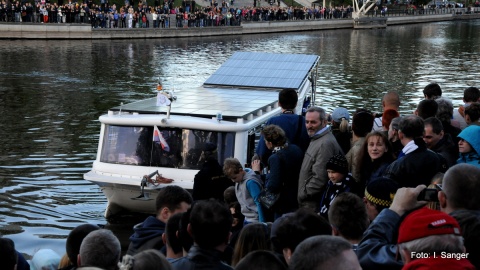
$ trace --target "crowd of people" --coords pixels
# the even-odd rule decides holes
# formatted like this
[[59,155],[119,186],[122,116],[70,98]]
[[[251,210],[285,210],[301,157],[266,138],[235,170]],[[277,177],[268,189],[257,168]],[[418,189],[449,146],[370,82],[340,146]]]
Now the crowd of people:
[[[400,115],[401,98],[397,92],[386,92],[381,101],[384,112],[375,114],[363,108],[356,109],[352,118],[346,108],[337,108],[330,114],[320,107],[309,107],[303,117],[295,113],[298,97],[295,90],[285,89],[279,92],[279,104],[283,113],[268,120],[264,128],[251,164],[247,167],[235,158],[228,158],[220,164],[215,143],[206,143],[202,153],[204,163],[194,179],[193,193],[172,184],[161,189],[156,199],[156,214],[134,227],[128,250],[123,257],[119,241],[111,231],[89,224],[83,224],[71,231],[66,242],[66,252],[62,257],[49,250],[39,250],[30,261],[31,269],[102,269],[106,270],[209,269],[290,269],[294,270],[337,269],[475,269],[480,267],[480,132],[480,90],[475,87],[465,88],[462,107],[454,108],[451,100],[442,96],[441,86],[434,83],[424,87],[424,98],[412,114]],[[0,238],[0,254],[8,269],[28,270],[28,264],[9,238]]]
[[188,4],[181,7],[175,7],[172,0],[166,0],[161,4],[157,0],[153,6],[148,6],[146,2],[141,1],[135,5],[127,0],[124,6],[118,7],[114,4],[110,5],[104,1],[98,5],[91,1],[79,3],[70,1],[64,5],[62,1],[55,3],[37,1],[33,2],[23,1],[0,1],[0,22],[64,23],[81,23],[90,24],[95,28],[151,28],[229,26],[235,26],[240,25],[242,21],[269,21],[302,20],[345,18],[351,17],[352,8],[348,6],[328,7],[280,7],[280,5],[239,7],[230,6],[229,2],[218,3],[214,1],[208,7],[192,7]]

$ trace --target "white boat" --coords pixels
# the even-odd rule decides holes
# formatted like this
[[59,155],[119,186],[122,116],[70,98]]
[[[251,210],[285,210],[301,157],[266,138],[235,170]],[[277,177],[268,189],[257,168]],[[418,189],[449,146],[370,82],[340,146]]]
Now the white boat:
[[[263,124],[270,118],[280,113],[281,109],[278,105],[278,92],[286,88],[296,89],[299,97],[296,112],[301,114],[305,100],[315,101],[315,85],[319,55],[236,52],[199,88],[178,89],[175,93],[176,98],[171,105],[169,118],[166,114],[168,107],[158,106],[156,97],[112,108],[104,115],[100,116],[101,128],[97,156],[91,171],[83,175],[85,179],[98,185],[109,201],[105,213],[107,218],[124,210],[151,214],[155,213],[155,199],[159,189],[167,185],[177,185],[189,190],[193,190],[193,180],[200,167],[200,155],[205,143],[210,142],[217,145],[219,163],[229,157],[235,157],[243,163],[249,163],[254,151],[259,132]],[[148,179],[157,173],[166,178],[175,180],[170,184],[154,183]]]

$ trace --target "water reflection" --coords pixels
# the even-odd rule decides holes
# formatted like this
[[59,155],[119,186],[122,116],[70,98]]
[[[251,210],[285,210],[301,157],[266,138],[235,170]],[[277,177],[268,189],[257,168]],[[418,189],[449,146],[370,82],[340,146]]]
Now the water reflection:
[[[160,76],[165,88],[180,91],[187,88],[200,86],[218,67],[236,51],[250,51],[319,54],[321,58],[317,92],[317,103],[329,111],[340,105],[352,111],[359,106],[376,111],[380,110],[382,92],[397,90],[402,98],[401,112],[410,113],[421,98],[423,87],[430,82],[439,82],[447,96],[453,99],[455,104],[460,104],[464,87],[479,85],[480,55],[480,21],[463,21],[389,27],[385,30],[369,30],[363,31],[339,30],[285,34],[270,34],[187,39],[146,40],[44,41],[1,41],[0,46],[0,148],[0,232],[14,239],[19,250],[30,255],[39,248],[51,248],[63,255],[65,237],[72,228],[84,222],[107,224],[103,217],[106,201],[98,187],[83,180],[83,173],[88,171],[96,155],[99,127],[98,117],[109,108],[124,103],[152,96],[156,82]],[[128,223],[125,230],[122,224],[137,220],[129,217],[109,226],[125,240],[131,232]]]

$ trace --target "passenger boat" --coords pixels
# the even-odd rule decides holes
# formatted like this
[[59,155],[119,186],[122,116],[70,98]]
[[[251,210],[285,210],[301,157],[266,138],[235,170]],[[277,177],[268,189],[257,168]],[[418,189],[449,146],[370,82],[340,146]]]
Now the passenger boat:
[[160,94],[156,97],[111,108],[107,114],[100,116],[101,128],[97,155],[91,170],[84,175],[85,179],[98,185],[108,201],[105,217],[110,217],[124,210],[128,211],[151,214],[155,213],[155,199],[159,189],[168,185],[177,185],[192,191],[194,177],[201,167],[200,153],[207,142],[217,145],[218,160],[221,164],[227,157],[234,157],[246,164],[250,162],[261,127],[270,118],[280,113],[281,109],[278,105],[278,93],[283,89],[289,88],[297,90],[299,98],[296,113],[301,114],[305,104],[315,101],[315,84],[318,71],[319,56],[300,54],[281,54],[246,52],[236,52],[212,75],[198,88],[179,89],[174,93],[161,91],[172,103],[168,106],[157,106],[165,101]]

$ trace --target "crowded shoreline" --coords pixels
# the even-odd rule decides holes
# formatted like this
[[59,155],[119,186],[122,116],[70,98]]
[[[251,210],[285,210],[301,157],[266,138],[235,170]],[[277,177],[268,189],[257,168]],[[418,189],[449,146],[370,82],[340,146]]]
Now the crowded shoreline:
[[[127,5],[122,7],[99,5],[92,4],[91,8],[86,3],[81,5],[72,2],[61,7],[53,4],[47,8],[39,4],[35,7],[26,2],[26,7],[10,12],[6,8],[0,9],[0,39],[120,39],[153,38],[198,37],[226,35],[238,35],[262,33],[304,31],[355,28],[351,16],[352,8],[342,6],[329,8],[313,7],[306,7],[298,8],[277,6],[259,7],[229,7],[223,2],[221,6],[215,7],[210,6],[198,8],[191,12],[189,7],[174,7],[168,2],[162,6],[150,7],[139,5],[135,8]],[[437,22],[442,21],[480,19],[480,7],[475,6],[466,8],[453,8],[449,7],[436,9],[424,8],[409,8],[402,10],[389,10],[385,9],[370,11],[366,16],[387,18],[387,25]]]

